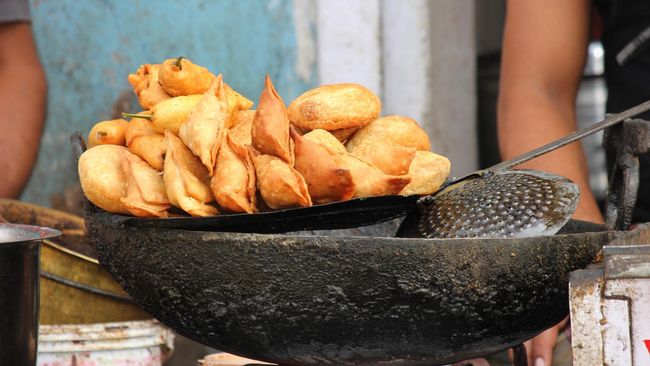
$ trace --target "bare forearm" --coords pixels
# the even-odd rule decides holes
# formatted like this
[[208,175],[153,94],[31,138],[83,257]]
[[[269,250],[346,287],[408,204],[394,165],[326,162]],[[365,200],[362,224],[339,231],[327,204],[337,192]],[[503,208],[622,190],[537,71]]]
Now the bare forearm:
[[[499,127],[500,147],[502,158],[507,159],[513,157],[564,136],[575,130],[576,123],[573,109],[563,105],[549,96],[532,92],[517,93],[513,91],[512,95],[502,95],[499,107],[500,122]],[[603,222],[602,217],[589,187],[587,163],[580,144],[575,143],[521,165],[522,168],[529,168],[552,172],[567,177],[579,185],[581,192],[581,200],[573,218],[597,222]]]
[[46,97],[46,83],[44,73],[38,59],[27,23],[0,27],[0,95],[0,169],[2,176],[0,183],[0,197],[17,197],[20,193],[29,176],[37,155],[44,120]]

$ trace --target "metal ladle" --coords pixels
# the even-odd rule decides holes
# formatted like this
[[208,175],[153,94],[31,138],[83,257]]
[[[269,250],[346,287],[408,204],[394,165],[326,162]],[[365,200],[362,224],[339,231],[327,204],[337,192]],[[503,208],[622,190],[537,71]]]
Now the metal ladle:
[[563,177],[548,173],[529,170],[509,170],[510,168],[557,149],[646,111],[650,110],[650,100],[619,113],[612,115],[597,123],[526,153],[483,170],[479,170],[461,178],[450,181],[439,191],[418,201],[417,228],[419,235],[430,238],[473,237],[522,237],[542,235],[553,235],[567,222],[575,210],[579,197],[578,185]]

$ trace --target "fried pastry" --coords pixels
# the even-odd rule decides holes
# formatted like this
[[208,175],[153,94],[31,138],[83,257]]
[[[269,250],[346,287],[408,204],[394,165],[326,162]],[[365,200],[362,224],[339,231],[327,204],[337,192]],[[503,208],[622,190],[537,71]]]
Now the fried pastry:
[[295,207],[307,207],[313,205],[309,195],[306,183],[302,175],[286,162],[276,156],[267,154],[261,154],[256,150],[249,146],[249,151],[255,166],[257,181],[257,187],[264,202],[272,209],[281,209]]
[[[159,171],[163,169],[164,156],[166,151],[166,143],[163,135],[157,132],[152,126],[152,122],[144,118],[138,118],[134,117],[130,122],[125,134],[127,147],[129,151],[143,159],[152,167]],[[146,112],[141,115],[147,115]]]
[[210,87],[216,77],[206,68],[195,64],[190,60],[179,56],[178,58],[168,59],[163,62],[159,70],[159,82],[165,92],[174,97],[201,94],[205,93]]
[[137,96],[139,102],[143,109],[149,110],[155,105],[172,97],[164,91],[159,82],[159,64],[146,64],[140,66],[135,74],[129,74],[127,79],[132,86],[134,91]]
[[333,135],[329,132],[325,130],[321,129],[315,129],[301,136],[306,139],[317,143],[333,151],[342,153],[347,151],[344,145]]
[[113,145],[98,145],[87,150],[81,155],[78,161],[78,170],[81,187],[85,195],[89,201],[108,212],[122,214],[129,214],[130,212],[121,200],[127,193],[127,180],[122,165],[124,152],[128,152],[125,146]]
[[94,125],[89,134],[88,139],[88,147],[91,147],[103,144],[125,145],[125,132],[130,123],[123,119],[115,119],[113,120],[101,121]]
[[245,146],[251,144],[252,138],[251,132],[253,120],[256,112],[255,110],[242,110],[240,111],[236,111],[234,115],[234,119],[235,123],[233,127],[231,127],[229,133],[232,139],[237,143]]
[[370,90],[358,84],[348,83],[324,85],[308,91],[300,96],[289,105],[287,112],[290,122],[306,130],[323,129],[330,131],[364,126],[378,117],[381,111],[381,103],[378,97]]
[[252,146],[263,154],[273,155],[292,165],[293,163],[293,151],[289,134],[289,122],[284,103],[272,84],[270,77],[266,74],[265,87],[260,96],[258,105],[252,125]]
[[167,145],[163,173],[163,177],[168,198],[171,204],[183,210],[193,216],[211,216],[219,214],[218,210],[214,207],[206,204],[214,200],[210,187],[210,178],[206,169],[202,164],[199,158],[194,155],[183,143],[180,139],[170,132],[166,130],[165,135]]
[[367,162],[349,153],[337,153],[336,159],[338,163],[342,168],[347,169],[351,172],[356,187],[353,198],[388,195],[392,195],[400,193],[405,186],[412,180],[408,175],[395,176],[386,174],[378,168]]
[[376,144],[367,144],[359,145],[353,152],[354,155],[370,163],[380,169],[385,173],[391,175],[401,175],[408,174],[410,166],[416,155],[416,151],[414,148],[375,143]]
[[427,151],[417,151],[414,159],[410,167],[409,174],[411,177],[411,182],[399,193],[403,195],[414,195],[412,194],[426,195],[431,194],[439,190],[442,185],[450,174],[450,162],[446,157]]
[[355,185],[350,170],[341,168],[332,154],[326,147],[302,137],[292,128],[291,135],[295,144],[295,168],[304,178],[307,184],[309,195],[314,203],[317,204],[348,200],[352,197],[355,191]]
[[139,157],[127,151],[123,155],[122,164],[122,168],[126,177],[127,187],[126,196],[119,198],[130,213],[135,216],[142,217],[168,217],[167,211],[171,206],[168,201],[163,179],[159,172],[154,169]]
[[189,115],[187,121],[180,127],[179,136],[184,143],[195,155],[199,157],[211,177],[213,174],[219,148],[221,144],[226,123],[230,118],[228,104],[228,100],[226,96],[221,73],[215,80],[213,84],[204,94],[201,100],[195,107]]
[[231,137],[227,130],[224,135],[224,140],[218,154],[215,173],[211,180],[211,188],[215,198],[219,206],[230,212],[237,213],[252,213],[257,211],[256,194],[256,175],[252,160],[245,146],[237,143]]
[[166,129],[177,135],[179,134],[180,128],[187,120],[190,114],[203,97],[203,95],[189,95],[187,96],[180,96],[169,99],[155,105],[151,110],[151,120],[155,129],[160,133],[164,133]]
[[431,149],[429,138],[424,130],[419,126],[415,120],[407,117],[393,115],[379,118],[373,121],[358,131],[350,138],[346,144],[347,150],[355,154],[355,150],[363,145],[368,144],[372,145],[376,144],[398,146],[412,148],[419,150],[427,151]]

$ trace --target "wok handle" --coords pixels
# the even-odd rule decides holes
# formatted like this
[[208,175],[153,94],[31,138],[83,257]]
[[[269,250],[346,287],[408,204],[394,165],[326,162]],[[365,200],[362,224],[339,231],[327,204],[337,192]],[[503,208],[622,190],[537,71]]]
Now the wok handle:
[[524,344],[519,344],[519,345],[512,347],[513,353],[513,366],[528,366],[527,353],[526,348]]
[[586,128],[572,133],[564,137],[542,146],[529,152],[508,160],[502,162],[486,169],[492,171],[508,169],[542,155],[567,145],[589,135],[614,125],[624,120],[650,110],[650,100],[617,114],[610,115],[605,119]]

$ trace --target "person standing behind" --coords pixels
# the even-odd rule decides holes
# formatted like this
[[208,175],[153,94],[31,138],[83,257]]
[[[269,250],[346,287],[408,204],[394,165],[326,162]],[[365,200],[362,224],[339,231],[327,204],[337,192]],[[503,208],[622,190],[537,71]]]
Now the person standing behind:
[[[605,74],[608,90],[607,112],[616,113],[650,99],[650,0],[559,0],[532,1],[528,0],[508,0],[498,107],[498,131],[500,150],[503,159],[508,159],[566,135],[576,130],[576,98],[584,65],[588,43],[592,6],[597,6],[603,18],[602,42],[605,50]],[[601,223],[603,219],[589,186],[586,159],[579,143],[575,143],[526,163],[522,167],[553,172],[569,178],[580,186],[581,198],[573,218]],[[559,324],[526,343],[530,365],[544,366],[572,364],[570,355],[566,360],[553,360],[553,351],[560,328]],[[646,155],[640,158],[640,184],[634,221],[650,221],[650,156]]]
[[36,159],[45,117],[47,86],[44,71],[40,62],[31,30],[29,4],[27,0],[0,0],[0,112],[0,173],[0,198],[15,198],[19,196],[29,177]]

